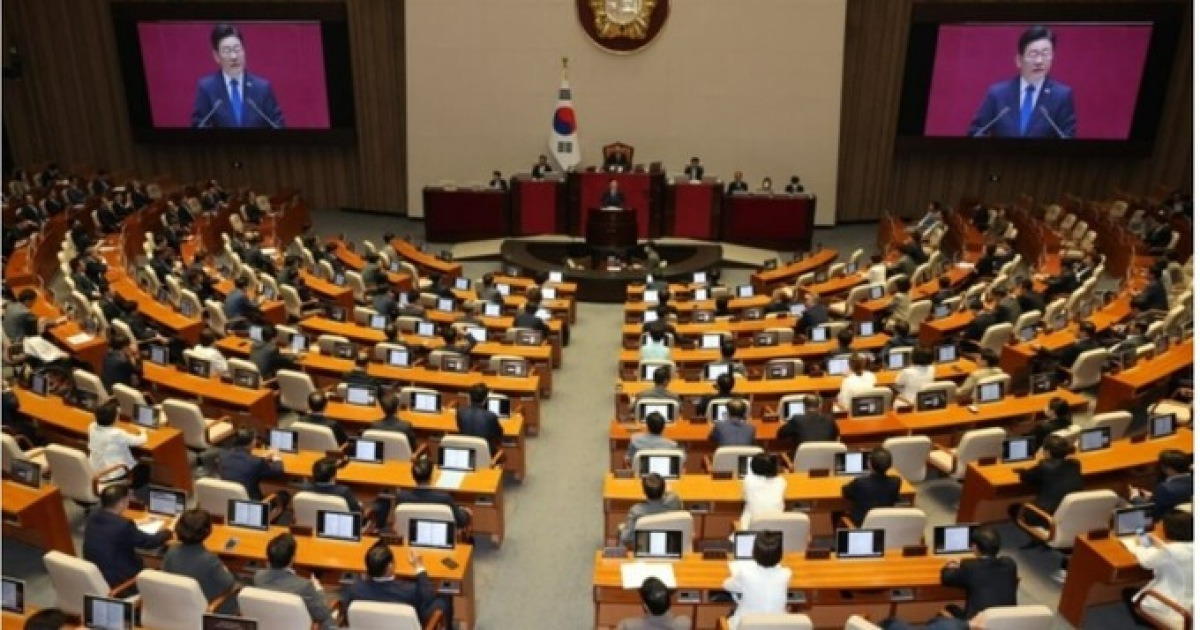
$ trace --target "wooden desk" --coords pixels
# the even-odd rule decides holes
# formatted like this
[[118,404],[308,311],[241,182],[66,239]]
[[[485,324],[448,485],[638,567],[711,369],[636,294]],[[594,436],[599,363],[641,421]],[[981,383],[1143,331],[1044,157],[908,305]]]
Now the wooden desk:
[[144,360],[142,371],[143,378],[157,390],[161,389],[183,394],[204,408],[230,411],[239,415],[244,420],[250,420],[259,431],[275,426],[277,421],[276,392],[268,388],[250,389],[223,382],[217,377],[203,378],[180,371],[172,366],[162,366]]
[[[1029,365],[1037,353],[1036,346],[1051,352],[1055,352],[1064,348],[1075,342],[1078,337],[1077,332],[1080,325],[1076,322],[1071,322],[1067,327],[1051,333],[1042,332],[1029,342],[1014,344],[1005,344],[1001,352],[1001,362],[1000,367],[1016,381],[1027,377]],[[1131,311],[1130,294],[1125,294],[1095,312],[1088,318],[1096,327],[1097,332],[1103,332],[1129,315]],[[1071,366],[1061,366],[1067,369]]]
[[1193,364],[1194,358],[1193,338],[1188,338],[1181,343],[1171,347],[1163,354],[1141,362],[1134,367],[1115,374],[1104,374],[1099,388],[1096,413],[1132,408],[1150,390],[1163,387],[1174,373],[1190,368]]
[[765,294],[777,286],[783,285],[790,286],[801,275],[818,270],[833,263],[838,257],[839,253],[835,249],[824,248],[804,258],[772,270],[761,270],[751,274],[751,281],[755,288],[756,292]]
[[391,243],[392,248],[401,258],[413,264],[423,275],[436,274],[446,276],[457,277],[462,275],[462,264],[451,261],[444,261],[436,255],[423,251],[411,242],[397,237]]
[[1058,611],[1073,627],[1083,627],[1086,610],[1089,606],[1121,601],[1123,589],[1142,586],[1152,578],[1152,572],[1141,567],[1131,552],[1115,536],[1093,541],[1083,534],[1076,539],[1067,576],[1061,594]]
[[[518,276],[511,276],[503,274],[494,274],[493,279],[495,284],[506,284],[510,286],[524,291],[537,284],[536,281],[530,278]],[[573,298],[578,291],[578,283],[566,281],[557,283],[548,281],[540,286],[555,288],[558,294],[567,298]]]
[[[797,320],[796,316],[772,314],[762,319],[755,320],[723,321],[677,324],[674,327],[678,338],[698,338],[706,333],[729,332],[735,339],[752,339],[757,333],[774,328],[782,328],[793,329]],[[622,329],[623,348],[628,349],[638,349],[642,333],[642,322],[623,324]]]
[[379,363],[372,363],[367,370],[371,376],[400,384],[431,388],[440,391],[452,391],[464,394],[476,384],[483,383],[493,392],[508,395],[512,401],[513,414],[520,412],[524,419],[526,435],[535,436],[540,432],[540,402],[538,396],[540,389],[540,375],[534,371],[525,377],[512,377],[474,372],[461,373],[432,370],[422,367],[397,367]]
[[[425,413],[403,410],[398,413],[400,418],[412,424],[419,438],[424,439],[435,454],[438,441],[446,434],[457,434],[458,430],[455,409],[445,405],[441,413]],[[502,465],[504,470],[512,473],[518,481],[523,480],[526,471],[525,438],[522,417],[518,414],[500,421],[504,432],[502,443],[506,457]],[[331,400],[325,410],[326,416],[344,425],[353,436],[369,428],[371,424],[385,416],[378,405],[371,406],[355,405]],[[414,450],[421,445],[413,444]]]
[[47,551],[57,551],[73,556],[75,552],[70,526],[65,513],[62,494],[57,487],[44,480],[41,488],[35,489],[5,479],[2,484],[3,522],[3,535]]
[[923,345],[931,347],[956,334],[967,327],[975,317],[975,312],[971,310],[956,311],[945,317],[934,319],[929,319],[921,323],[918,335],[919,340]]
[[[151,458],[151,479],[157,483],[189,492],[192,488],[193,482],[186,446],[181,432],[173,428],[165,426],[147,431],[148,438],[145,444],[133,449],[136,456]],[[94,413],[68,405],[60,398],[51,396],[44,397],[17,386],[15,390],[19,400],[21,411],[37,421],[40,428],[63,437],[69,442],[86,444],[89,427],[94,420]],[[131,433],[135,433],[140,429],[127,420],[120,420],[115,426]]]
[[[798,358],[808,361],[825,357],[835,351],[838,345],[836,339],[824,342],[813,342],[742,348],[736,349],[735,360],[740,361],[748,367],[761,365],[773,359]],[[720,359],[720,351],[716,349],[699,349],[685,350],[674,346],[671,350],[671,360],[682,370],[700,370],[706,364]],[[883,347],[889,338],[887,334],[879,333],[870,337],[855,337],[851,346],[854,350],[876,352]],[[619,356],[620,370],[625,373],[632,373],[636,372],[640,357],[639,350],[622,350]]]
[[182,315],[169,305],[159,302],[142,291],[134,281],[125,276],[122,268],[112,266],[110,262],[109,275],[110,285],[115,293],[123,298],[138,303],[138,311],[157,324],[178,335],[190,345],[196,345],[200,332],[205,326],[198,313],[195,319]]
[[[360,271],[366,266],[366,262],[360,254],[349,249],[345,243],[336,238],[330,238],[326,241],[336,243],[337,247],[336,256],[348,268],[355,271]],[[409,273],[397,272],[392,272],[386,269],[381,269],[387,276],[388,284],[402,291],[407,291],[412,289],[417,279],[411,277]]]
[[[287,318],[286,305],[280,299],[259,301],[257,306],[265,321],[276,325],[287,324]],[[222,299],[235,289],[235,283],[230,279],[220,275],[218,271],[209,268],[207,273],[217,281],[214,287],[215,292],[220,295]]]
[[[886,295],[876,300],[862,301],[855,305],[852,317],[853,321],[860,321],[871,320],[889,307],[892,299],[892,295]],[[935,277],[930,280],[911,289],[910,297],[913,302],[932,298],[940,289],[939,278]],[[953,265],[946,275],[949,279],[952,287],[958,287],[970,276],[973,270],[973,266]]]
[[[467,474],[458,488],[445,490],[455,497],[456,502],[473,510],[472,527],[475,532],[489,536],[496,545],[501,545],[505,532],[503,470],[498,468],[483,468]],[[415,488],[410,462],[385,462],[381,464],[351,462],[338,470],[337,480],[354,488],[362,500],[370,503],[381,491],[391,491],[397,488]],[[299,453],[281,455],[287,477],[294,479],[306,480],[311,478],[313,462],[324,457],[325,453],[304,451]],[[438,471],[432,479],[435,487],[442,472]]]
[[867,282],[867,276],[865,270],[856,273],[844,275],[839,277],[830,279],[824,282],[808,285],[802,288],[802,293],[815,294],[825,301],[830,303],[835,298],[848,294],[851,289]]
[[0,612],[0,630],[24,630],[27,620],[40,610],[28,604],[28,596],[26,599],[25,614],[19,614],[6,611]]
[[[103,360],[108,348],[107,338],[102,335],[97,335],[85,340],[73,341],[72,337],[84,332],[76,321],[68,321],[50,328],[50,333],[53,337],[57,345],[76,358],[89,364],[97,374],[101,373]],[[55,320],[65,315],[47,298],[44,290],[36,288],[37,297],[30,311],[37,317]]]
[[[715,480],[708,474],[683,474],[680,478],[668,482],[668,490],[676,493],[686,509],[694,515],[696,540],[727,540],[735,522],[740,518],[744,505],[741,479]],[[804,511],[810,515],[813,536],[829,536],[833,534],[829,512],[844,509],[846,505],[842,495],[842,487],[854,477],[849,476],[811,477],[806,473],[781,473],[787,484],[784,496],[787,511]],[[614,536],[618,524],[624,522],[630,507],[645,500],[641,478],[620,479],[608,472],[605,479],[603,512],[606,537]],[[903,481],[901,489],[901,502],[911,502],[915,494],[914,487]]]
[[[1175,448],[1188,453],[1193,453],[1193,432],[1182,427],[1176,434],[1168,437],[1134,443],[1127,439],[1114,441],[1108,449],[1073,455],[1080,461],[1087,486],[1091,490],[1109,488],[1126,497],[1128,484],[1152,488],[1155,481],[1158,455],[1163,449]],[[969,466],[964,481],[957,518],[958,522],[995,522],[1007,520],[1007,505],[1032,500],[1032,495],[1019,479],[1018,470],[1032,466],[1033,462],[982,466],[973,463]]]
[[[782,564],[792,569],[789,597],[789,611],[806,613],[817,628],[842,628],[847,617],[854,614],[868,615],[872,620],[893,617],[920,624],[935,616],[946,603],[962,603],[964,591],[940,586],[940,572],[951,557],[931,556],[904,557],[898,549],[879,559],[841,559],[807,560],[802,553],[786,554]],[[671,614],[690,617],[696,629],[716,629],[720,619],[732,613],[733,603],[712,603],[710,595],[723,589],[723,582],[730,574],[727,560],[703,560],[699,554],[686,554],[683,559],[672,563],[678,588],[673,592]],[[630,560],[605,558],[597,551],[593,570],[594,628],[614,628],[621,619],[644,615],[638,591],[622,589],[621,565]]]
[[339,286],[331,281],[319,277],[305,270],[301,270],[301,275],[306,287],[324,301],[338,305],[350,311],[355,305],[353,291],[347,286]]
[[[678,311],[680,318],[686,316],[690,319],[696,311],[714,311],[717,303],[714,299],[700,301],[680,301],[671,303]],[[772,301],[769,295],[756,295],[748,298],[731,298],[728,303],[729,311],[739,311],[750,308],[764,308]],[[624,308],[625,323],[643,323],[644,311],[656,309],[657,304],[650,305],[643,301],[626,301]]]

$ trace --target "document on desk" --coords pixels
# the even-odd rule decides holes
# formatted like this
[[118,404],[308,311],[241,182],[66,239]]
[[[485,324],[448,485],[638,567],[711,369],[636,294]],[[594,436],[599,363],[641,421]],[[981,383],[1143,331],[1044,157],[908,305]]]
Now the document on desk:
[[67,338],[68,344],[77,345],[89,342],[95,337],[85,332],[80,332]]
[[640,588],[646,579],[657,576],[668,588],[676,588],[676,581],[672,563],[629,562],[621,565],[622,588],[629,590]]
[[460,471],[449,471],[443,470],[439,472],[435,485],[436,488],[451,490],[456,490],[460,488],[467,473]]
[[165,523],[161,520],[156,518],[148,518],[137,522],[137,526],[139,530],[148,535],[154,535],[163,529]]

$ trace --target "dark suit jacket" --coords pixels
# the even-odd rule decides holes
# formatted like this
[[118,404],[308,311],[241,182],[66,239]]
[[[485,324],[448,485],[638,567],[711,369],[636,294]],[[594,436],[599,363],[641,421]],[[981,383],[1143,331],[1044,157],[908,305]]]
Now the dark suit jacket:
[[600,203],[601,207],[624,207],[626,201],[624,193],[619,190],[615,193],[605,190],[601,197]]
[[743,421],[729,420],[714,423],[709,438],[719,446],[753,446],[755,442],[755,429],[753,425]]
[[281,128],[285,126],[283,113],[277,101],[270,83],[265,79],[247,72],[243,73],[241,89],[242,108],[240,126],[236,120],[227,86],[221,70],[202,77],[198,80],[191,121],[191,127],[198,127],[207,115],[204,128],[270,128],[274,122],[274,126]]
[[1033,504],[1042,510],[1052,515],[1067,494],[1085,489],[1079,461],[1074,459],[1053,460],[1044,458],[1031,468],[1020,471],[1019,476],[1023,483],[1033,488],[1036,494]]
[[735,181],[730,181],[727,187],[727,194],[731,194],[737,192],[746,192],[750,189],[748,185],[745,181],[741,181],[733,180]]
[[861,524],[866,515],[874,507],[893,507],[899,499],[901,481],[900,477],[883,474],[870,473],[866,475],[860,476],[843,486],[843,496],[850,504],[850,518],[857,525]]
[[293,369],[295,363],[283,354],[273,341],[266,342],[254,342],[249,356],[251,362],[255,364],[263,379],[269,379],[274,377],[279,369]]
[[1060,366],[1064,368],[1070,369],[1078,357],[1083,353],[1100,347],[1097,341],[1093,339],[1080,339],[1063,350],[1059,356]]
[[702,165],[692,165],[690,164],[684,168],[684,175],[688,177],[692,180],[702,180],[704,173],[704,169]]
[[[1076,119],[1072,88],[1047,77],[1044,80],[1024,134],[1020,132],[1021,89],[1019,76],[991,85],[969,126],[968,135],[974,136],[985,126],[999,115],[1004,108],[1009,108],[983,135],[993,137],[1060,138],[1074,138],[1076,131]],[[1041,112],[1045,107],[1046,116]],[[1053,126],[1047,119],[1053,120]]]
[[263,494],[259,486],[259,482],[264,479],[281,478],[284,474],[283,462],[279,461],[272,462],[239,448],[231,448],[220,456],[220,469],[221,479],[239,483],[245,487],[250,499],[258,501],[263,499]]
[[806,414],[793,416],[779,429],[777,437],[781,439],[792,439],[792,449],[806,442],[831,441],[838,441],[839,435],[839,429],[832,416],[816,411],[806,409]]
[[102,365],[101,379],[107,391],[111,391],[114,384],[120,383],[132,387],[136,386],[134,382],[134,377],[139,375],[140,370],[123,351],[109,350],[104,357]]
[[1151,282],[1136,296],[1132,299],[1132,304],[1142,310],[1168,310],[1168,299],[1167,292],[1160,279],[1156,279]]
[[1151,500],[1153,507],[1153,515],[1156,520],[1161,519],[1181,504],[1191,502],[1194,495],[1193,475],[1188,473],[1166,479],[1155,487],[1152,493]]
[[1018,583],[1017,568],[1014,561],[1007,557],[980,557],[963,560],[957,568],[944,567],[941,574],[941,582],[943,586],[961,588],[966,591],[965,619],[969,619],[989,607],[1017,605],[1016,596]]
[[989,311],[979,311],[973,320],[969,323],[964,332],[964,338],[978,342],[989,327],[999,322],[998,319],[994,313]]
[[554,170],[549,164],[546,165],[536,164],[531,168],[531,173],[534,178],[541,178]]
[[357,580],[348,587],[343,594],[344,610],[348,610],[350,604],[356,600],[406,604],[412,607],[417,612],[421,622],[425,623],[432,612],[431,607],[437,594],[425,570],[417,573],[415,581],[402,580],[396,579],[379,581],[369,578]]
[[499,447],[503,432],[498,416],[494,413],[485,408],[473,406],[459,407],[456,411],[456,421],[459,434],[479,437],[488,441],[493,452]]
[[[452,496],[446,492],[426,487],[399,489],[396,495],[396,505],[408,503],[445,505],[451,509],[455,516],[457,527],[465,527],[470,521],[470,515],[466,510],[456,504]],[[401,535],[407,537],[408,532],[397,532]]]
[[362,507],[353,491],[347,486],[335,483],[322,484],[316,483],[305,484],[303,490],[309,492],[340,497],[346,502],[347,510],[351,512],[362,512]]
[[1039,295],[1031,291],[1017,298],[1018,304],[1022,312],[1027,312],[1035,310],[1040,311],[1044,313],[1046,304],[1045,300]]
[[1064,429],[1070,426],[1071,422],[1069,418],[1065,421],[1060,421],[1055,417],[1050,417],[1040,422],[1026,435],[1034,437],[1035,443],[1035,450],[1040,448],[1046,437],[1057,431]]
[[807,308],[802,316],[798,319],[795,327],[797,332],[807,335],[813,328],[829,321],[829,315],[827,305],[820,303],[810,308]]
[[97,565],[105,579],[111,588],[137,575],[144,566],[135,549],[154,549],[166,543],[171,534],[166,528],[153,535],[143,534],[132,520],[103,509],[98,509],[88,517],[85,528],[83,544],[83,558]]
[[544,337],[548,337],[551,331],[549,326],[546,322],[534,315],[521,312],[514,317],[513,328],[527,328],[541,331]]
[[[162,563],[162,570],[169,573],[193,578],[198,582],[206,600],[210,602],[233,586],[236,580],[220,558],[208,550],[201,544],[178,544],[170,547],[164,555]],[[228,597],[218,612],[225,614],[237,614],[236,597]]]
[[330,428],[333,433],[336,440],[339,445],[345,445],[348,436],[345,431],[338,422],[330,418],[323,414],[311,413],[302,416],[298,419],[299,421]]

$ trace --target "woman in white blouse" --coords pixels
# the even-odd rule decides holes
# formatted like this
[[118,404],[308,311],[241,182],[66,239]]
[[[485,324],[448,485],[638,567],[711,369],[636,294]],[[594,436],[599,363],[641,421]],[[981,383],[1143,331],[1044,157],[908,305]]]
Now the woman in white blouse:
[[1176,510],[1164,517],[1163,524],[1166,542],[1150,534],[1151,547],[1132,547],[1131,550],[1141,566],[1152,571],[1155,575],[1146,586],[1135,594],[1129,588],[1125,594],[1136,619],[1139,615],[1131,603],[1140,599],[1141,610],[1145,611],[1144,617],[1151,617],[1158,623],[1170,628],[1182,630],[1185,626],[1183,617],[1158,599],[1143,596],[1147,591],[1154,590],[1189,611],[1193,610],[1193,518],[1191,513]]
[[837,396],[837,401],[840,407],[846,410],[850,410],[850,399],[854,395],[875,387],[876,381],[875,373],[865,371],[866,360],[860,353],[852,355],[849,362],[850,372],[843,378],[839,392]]
[[[141,446],[147,442],[148,436],[144,429],[139,429],[137,434],[132,434],[115,425],[119,412],[119,406],[115,398],[98,406],[95,412],[95,421],[89,425],[88,432],[89,459],[94,472],[98,473],[116,465],[123,465],[128,468],[132,487],[137,488],[149,482],[149,469],[145,465],[139,464],[132,454],[131,447]],[[112,482],[126,478],[122,471],[114,471],[103,476],[102,482]]]
[[740,529],[747,530],[753,517],[768,514],[776,514],[784,511],[784,495],[787,484],[785,479],[778,475],[778,464],[775,457],[766,453],[759,453],[752,458],[746,476],[743,480],[744,509],[740,521]]
[[765,531],[756,534],[753,551],[754,563],[734,569],[734,573],[724,581],[723,588],[732,594],[738,605],[729,622],[731,630],[737,630],[742,618],[749,614],[786,614],[787,592],[792,574],[791,569],[780,565],[783,553],[782,533]]
[[918,390],[935,381],[935,370],[933,366],[933,352],[928,348],[919,345],[912,352],[912,365],[901,370],[897,376],[894,386],[897,395],[895,404],[898,408],[905,402],[911,406],[916,406]]

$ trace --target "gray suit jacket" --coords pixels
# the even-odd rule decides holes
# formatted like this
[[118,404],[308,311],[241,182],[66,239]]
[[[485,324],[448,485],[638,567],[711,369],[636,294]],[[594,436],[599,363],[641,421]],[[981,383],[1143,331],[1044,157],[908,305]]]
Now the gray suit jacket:
[[288,570],[267,568],[258,570],[255,574],[253,580],[253,585],[257,587],[300,596],[304,601],[306,607],[313,621],[321,624],[322,628],[331,630],[334,626],[330,609],[323,594],[315,588],[311,581],[300,577]]
[[666,492],[660,501],[645,501],[636,504],[630,508],[623,528],[620,532],[620,544],[627,544],[633,541],[637,521],[643,516],[653,515],[682,509],[682,504],[678,496],[672,492]]
[[622,620],[616,630],[689,630],[691,626],[690,620],[685,616],[672,617],[668,610],[668,614],[654,616],[648,615],[642,617]]
[[[237,581],[218,556],[209,551],[201,544],[177,544],[171,546],[164,555],[161,568],[164,572],[193,578],[197,581],[206,599],[210,602],[233,586]],[[218,612],[229,614],[237,614],[236,597],[229,597],[222,605]]]

